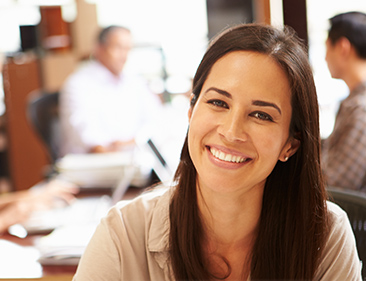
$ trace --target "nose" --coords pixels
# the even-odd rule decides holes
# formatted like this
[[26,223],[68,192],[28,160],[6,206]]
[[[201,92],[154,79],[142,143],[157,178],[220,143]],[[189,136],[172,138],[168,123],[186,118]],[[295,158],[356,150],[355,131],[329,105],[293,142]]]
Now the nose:
[[241,115],[237,114],[228,114],[222,121],[218,128],[218,133],[228,141],[231,142],[243,141],[241,142],[247,141],[249,137],[246,128],[246,123],[244,119]]

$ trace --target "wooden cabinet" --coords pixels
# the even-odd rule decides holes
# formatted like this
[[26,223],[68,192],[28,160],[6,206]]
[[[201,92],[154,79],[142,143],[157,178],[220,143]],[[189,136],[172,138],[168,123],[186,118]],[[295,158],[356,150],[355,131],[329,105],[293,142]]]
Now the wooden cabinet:
[[36,90],[57,91],[63,83],[67,76],[74,70],[80,58],[85,57],[90,54],[96,33],[98,31],[96,5],[88,3],[84,0],[76,0],[77,12],[77,18],[71,23],[64,22],[61,13],[61,7],[55,6],[40,7],[41,17],[39,28],[41,56],[25,56],[21,59],[16,61],[9,61],[4,67],[4,86],[6,110],[6,124],[8,143],[8,156],[10,179],[15,189],[20,190],[26,189],[43,179],[45,169],[49,164],[47,151],[42,142],[33,130],[27,118],[27,106],[31,93]]
[[49,163],[47,156],[47,152],[33,130],[27,118],[27,105],[31,92],[40,88],[41,83],[38,59],[33,58],[26,58],[18,63],[10,61],[4,65],[3,76],[4,74],[4,86],[7,124],[6,128],[8,136],[8,152],[9,170],[12,183],[16,190],[25,190],[43,179],[43,173],[44,169]]

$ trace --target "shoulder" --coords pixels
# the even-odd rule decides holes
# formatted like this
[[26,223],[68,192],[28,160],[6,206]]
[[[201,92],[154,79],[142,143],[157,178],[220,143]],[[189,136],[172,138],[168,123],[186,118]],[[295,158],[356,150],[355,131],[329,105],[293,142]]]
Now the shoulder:
[[341,239],[346,239],[342,241],[348,243],[355,245],[355,239],[351,225],[346,212],[343,209],[333,202],[327,201],[328,216],[329,222],[329,234],[328,243],[332,244]]
[[169,205],[172,192],[171,188],[164,187],[145,193],[134,199],[129,201],[121,201],[111,208],[107,216],[101,221],[101,228],[106,233],[102,236],[109,236],[113,242],[117,247],[121,257],[127,258],[129,252],[125,249],[133,249],[134,253],[138,253],[142,256],[147,255],[150,251],[154,252],[158,251],[165,252],[168,248],[168,241],[170,225],[169,214]]
[[170,202],[171,188],[163,186],[159,186],[143,193],[137,197],[131,200],[123,200],[117,203],[114,208],[117,212],[126,213],[131,211],[135,212],[136,211],[140,213],[148,214],[154,211],[157,205],[162,205],[164,206]]
[[346,108],[350,113],[354,111],[354,114],[366,114],[366,90],[365,85],[361,84],[357,89],[350,93],[350,94],[347,98],[342,101],[342,106]]
[[337,205],[331,202],[327,201],[329,225],[329,234],[323,250],[321,260],[315,280],[361,280],[361,266],[357,251],[355,238],[346,212]]
[[348,221],[347,213],[339,206],[336,204],[330,201],[327,201],[328,216],[331,223],[336,223],[340,221],[342,221],[346,219]]
[[70,83],[75,82],[79,80],[86,79],[90,81],[93,81],[93,79],[98,77],[105,72],[102,65],[99,63],[93,60],[89,61],[81,62],[78,66],[74,72],[69,75],[66,81]]
[[[72,99],[74,100],[79,98],[77,97],[82,97],[83,102],[86,94],[89,98],[91,93],[96,93],[94,94],[102,93],[108,83],[110,75],[107,69],[98,62],[91,60],[93,61],[82,62],[74,72],[68,76],[63,85],[61,89],[61,95]],[[99,95],[96,96],[99,97]]]
[[[127,231],[133,230],[147,233],[150,227],[160,227],[167,223],[171,193],[171,189],[167,187],[158,187],[139,196],[132,200],[124,200],[117,203],[109,212],[109,213],[105,219],[107,224],[113,227],[118,227],[128,228]],[[161,219],[161,226],[152,226],[151,222],[154,216],[159,216]]]
[[167,254],[162,253],[159,257],[156,252],[150,249],[162,249],[164,252],[168,246],[167,234],[169,230],[168,214],[170,198],[170,188],[159,188],[128,201],[121,201],[111,208],[108,214],[101,222],[98,226],[81,259],[78,267],[77,276],[80,280],[115,280],[146,280],[151,279],[158,280],[162,280],[163,273],[162,269],[166,266]]

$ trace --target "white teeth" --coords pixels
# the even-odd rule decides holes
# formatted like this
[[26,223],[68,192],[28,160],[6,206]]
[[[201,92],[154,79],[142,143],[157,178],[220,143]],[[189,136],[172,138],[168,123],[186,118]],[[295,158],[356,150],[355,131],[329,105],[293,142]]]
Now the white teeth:
[[234,156],[232,157],[231,155],[227,154],[225,157],[225,161],[230,161],[234,160]]
[[240,163],[244,162],[246,159],[246,158],[238,156],[230,155],[232,154],[227,154],[221,151],[217,150],[213,148],[210,148],[210,152],[217,158],[223,161],[229,162]]

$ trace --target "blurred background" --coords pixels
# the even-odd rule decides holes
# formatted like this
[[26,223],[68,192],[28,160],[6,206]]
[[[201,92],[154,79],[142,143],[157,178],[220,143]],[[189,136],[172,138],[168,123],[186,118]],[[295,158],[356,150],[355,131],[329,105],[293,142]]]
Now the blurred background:
[[131,29],[134,37],[135,45],[127,62],[126,71],[137,73],[146,77],[153,92],[161,96],[165,103],[173,103],[176,98],[189,92],[192,78],[209,41],[217,32],[232,24],[246,22],[264,22],[276,25],[291,25],[309,47],[309,58],[313,69],[319,97],[321,117],[321,133],[324,138],[331,132],[336,109],[340,100],[347,95],[347,88],[343,82],[331,78],[325,61],[325,43],[329,18],[337,13],[354,10],[366,12],[366,2],[357,0],[303,0],[299,1],[283,0],[138,0],[131,1],[123,0],[0,0],[0,51],[3,63],[2,80],[0,91],[0,110],[1,122],[0,155],[7,164],[1,166],[0,191],[11,188],[18,190],[29,188],[42,178],[42,167],[48,163],[45,149],[29,127],[26,114],[26,105],[30,95],[34,90],[41,89],[48,92],[58,91],[65,79],[80,63],[89,58],[95,36],[100,28],[113,24],[123,25]]

